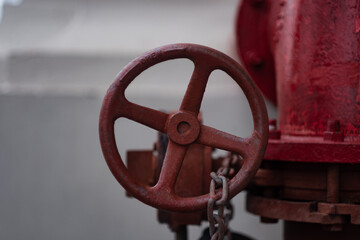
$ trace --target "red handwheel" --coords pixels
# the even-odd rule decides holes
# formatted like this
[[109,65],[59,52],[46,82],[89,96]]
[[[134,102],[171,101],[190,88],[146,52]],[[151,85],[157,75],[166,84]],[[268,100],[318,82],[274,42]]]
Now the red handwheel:
[[[256,172],[260,165],[266,148],[268,136],[268,120],[266,108],[262,95],[241,65],[226,55],[211,48],[192,44],[172,44],[155,49],[132,61],[120,72],[106,93],[101,110],[99,126],[100,141],[105,159],[112,173],[119,183],[133,196],[143,202],[156,208],[173,211],[192,211],[205,209],[209,198],[209,194],[193,197],[183,198],[175,194],[174,187],[186,152],[190,144],[197,143],[240,154],[244,160],[242,167],[229,183],[229,194],[231,198],[244,189]],[[193,62],[195,67],[179,110],[172,114],[165,113],[129,102],[125,96],[125,91],[128,86],[141,72],[158,63],[177,58],[187,58]],[[253,116],[254,130],[251,136],[244,138],[239,137],[223,132],[200,123],[197,118],[209,76],[216,69],[226,72],[242,89],[249,103]],[[161,132],[167,134],[169,141],[158,183],[153,187],[143,185],[130,175],[120,156],[116,145],[114,131],[115,120],[122,117],[129,119]],[[221,197],[221,189],[217,194]]]

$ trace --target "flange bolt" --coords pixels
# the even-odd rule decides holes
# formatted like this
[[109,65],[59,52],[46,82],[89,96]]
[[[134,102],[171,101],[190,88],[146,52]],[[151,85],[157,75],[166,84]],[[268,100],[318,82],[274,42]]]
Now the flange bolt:
[[344,141],[344,135],[342,131],[341,133],[341,129],[340,120],[332,119],[327,121],[327,131],[324,132],[324,140],[327,141],[331,141],[340,142]]

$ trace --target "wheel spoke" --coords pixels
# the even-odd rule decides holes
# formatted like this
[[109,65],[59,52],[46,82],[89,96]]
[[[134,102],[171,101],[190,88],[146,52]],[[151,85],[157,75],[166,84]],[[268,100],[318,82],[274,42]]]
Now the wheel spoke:
[[169,141],[164,161],[162,169],[160,175],[159,180],[155,187],[155,188],[164,189],[171,192],[174,191],[174,187],[179,173],[182,165],[183,160],[185,156],[188,146],[185,146],[179,145],[169,140]]
[[132,103],[127,101],[125,105],[124,103],[117,115],[117,118],[122,117],[124,117],[149,127],[155,130],[159,131],[163,133],[166,133],[166,123],[168,118],[168,114],[166,114],[166,113],[149,108]]
[[255,130],[253,134],[250,138],[243,138],[221,131],[208,126],[202,125],[200,135],[197,141],[198,143],[209,146],[228,151],[233,152],[240,154],[244,158],[250,157],[248,156],[252,154],[252,147],[259,138],[258,133],[257,135]]
[[202,63],[196,61],[195,64],[195,68],[192,75],[189,83],[183,100],[181,104],[180,110],[188,111],[193,113],[196,115],[198,114],[201,106],[201,104],[205,90],[211,70],[209,68],[204,62],[200,62]]

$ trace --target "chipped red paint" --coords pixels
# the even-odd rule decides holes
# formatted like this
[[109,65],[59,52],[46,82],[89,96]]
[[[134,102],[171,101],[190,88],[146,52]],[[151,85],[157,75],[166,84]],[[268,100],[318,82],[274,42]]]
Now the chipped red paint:
[[[276,94],[279,117],[279,132],[270,132],[270,139],[265,158],[275,160],[317,162],[333,162],[356,163],[360,162],[360,83],[359,68],[360,57],[359,12],[360,4],[359,0],[338,1],[272,0],[255,1],[251,0],[244,0],[241,5],[237,19],[237,44],[240,55],[244,63],[251,75],[268,98],[274,102]],[[328,131],[328,123],[336,120],[340,128],[335,131]]]
[[356,19],[359,13],[357,0],[348,1],[287,1],[284,7],[284,17],[283,26],[279,41],[273,47],[274,57],[277,80],[279,115],[280,130],[282,134],[289,135],[312,136],[323,136],[323,132],[327,130],[327,122],[332,119],[340,120],[341,129],[345,137],[351,138],[352,142],[360,142],[360,111],[359,62],[360,36],[355,31]]
[[270,124],[269,141],[262,166],[251,185],[247,199],[247,210],[270,222],[279,219],[285,220],[284,239],[358,239],[360,230],[360,186],[358,182],[360,170],[360,64],[360,38],[359,31],[360,0],[311,1],[303,0],[242,0],[237,19],[237,43],[239,54],[249,72],[266,96],[272,101],[277,102],[279,127],[274,120]]
[[[153,50],[134,60],[121,71],[109,89],[104,99],[100,116],[99,130],[101,144],[104,156],[111,171],[120,184],[133,196],[145,203],[157,208],[174,211],[192,211],[205,209],[209,198],[208,194],[195,197],[179,197],[174,190],[174,186],[183,162],[184,157],[190,144],[197,143],[237,153],[244,157],[244,163],[241,169],[230,181],[230,197],[234,196],[246,186],[259,167],[265,151],[268,135],[268,122],[267,113],[264,101],[260,92],[244,70],[237,62],[222,53],[207,47],[191,44],[172,44]],[[244,139],[212,128],[199,123],[197,119],[208,78],[211,72],[217,69],[222,70],[232,77],[243,91],[248,100],[253,115],[254,131],[250,137]],[[129,84],[142,72],[153,65],[176,58],[187,58],[194,62],[195,67],[179,111],[173,114],[168,114],[131,103],[125,97],[124,93]],[[155,186],[151,187],[143,185],[131,176],[123,163],[116,146],[114,131],[114,124],[115,120],[122,117],[127,118],[166,134],[170,139],[159,180]],[[218,192],[219,197],[222,192]]]
[[[188,149],[184,159],[176,182],[174,192],[181,197],[195,197],[209,192],[210,179],[210,174],[212,166],[211,152],[212,148],[199,144],[191,144]],[[206,210],[193,212],[183,213],[158,210],[158,221],[161,223],[166,223],[172,231],[177,232],[185,225],[200,225],[202,220],[207,220]],[[163,159],[160,160],[162,163]]]

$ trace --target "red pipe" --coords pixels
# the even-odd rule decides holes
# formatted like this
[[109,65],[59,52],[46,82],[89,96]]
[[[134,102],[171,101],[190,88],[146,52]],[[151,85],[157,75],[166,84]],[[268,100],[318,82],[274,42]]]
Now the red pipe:
[[318,162],[360,162],[360,115],[359,57],[360,33],[359,0],[336,1],[282,0],[277,1],[261,0],[244,0],[240,7],[237,19],[237,44],[240,55],[244,64],[265,95],[274,102],[276,97],[278,107],[280,134],[274,135],[276,139],[270,139],[265,159],[276,160]]

